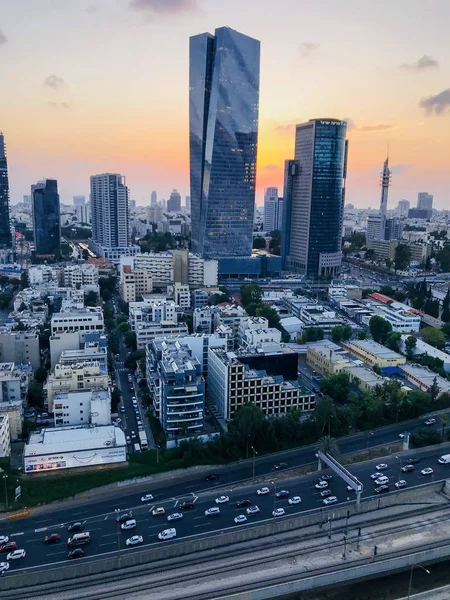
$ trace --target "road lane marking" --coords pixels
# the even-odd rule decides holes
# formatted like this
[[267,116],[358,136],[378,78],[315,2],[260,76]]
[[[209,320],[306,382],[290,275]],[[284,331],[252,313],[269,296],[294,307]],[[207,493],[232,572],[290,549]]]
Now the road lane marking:
[[19,532],[15,533],[11,533],[10,536],[10,537],[24,535],[24,532]]
[[193,503],[195,503],[199,498],[199,496],[198,496],[194,494],[193,493],[194,498],[193,499]]
[[177,507],[179,500],[176,500],[175,505],[174,503],[174,507]]
[[117,536],[117,532],[113,532],[115,533],[103,534],[102,533],[101,538],[106,537],[113,536]]
[[196,525],[192,526],[195,528],[206,526],[208,526],[211,524],[209,523],[204,523]]
[[44,528],[39,528],[34,530],[34,533],[37,533],[47,531],[48,527],[42,527]]
[[112,544],[113,544],[117,543],[113,540],[113,541],[102,543],[99,544],[99,546],[108,546]]
[[104,519],[105,522],[109,517],[109,515],[106,515]]

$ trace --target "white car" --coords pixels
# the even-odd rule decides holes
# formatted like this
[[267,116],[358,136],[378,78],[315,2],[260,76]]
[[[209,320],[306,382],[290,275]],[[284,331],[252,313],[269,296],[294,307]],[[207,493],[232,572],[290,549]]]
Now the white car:
[[294,496],[288,500],[289,505],[295,505],[300,503],[301,501],[301,497],[297,496]]
[[284,508],[277,508],[272,512],[272,516],[275,517],[281,516],[285,515],[285,511]]
[[270,493],[270,489],[267,487],[263,487],[259,489],[258,488],[257,493],[259,495],[266,495]]
[[157,507],[152,510],[152,515],[155,516],[164,515],[165,513],[165,509],[162,507]]
[[380,485],[384,485],[388,483],[389,483],[389,478],[385,476],[382,476],[380,477],[374,481],[374,484],[378,486]]
[[383,463],[376,465],[377,472],[378,471],[380,471],[388,469],[388,465],[384,463]]
[[141,497],[141,502],[144,503],[153,501],[153,499],[154,499],[152,494],[147,494]]
[[259,507],[255,505],[251,506],[246,509],[246,513],[249,514],[247,515],[259,513],[260,511]]
[[400,433],[399,436],[400,439],[404,439],[405,435],[404,433]]
[[135,528],[137,524],[135,519],[130,519],[121,524],[121,529],[124,530],[129,530]]
[[7,554],[7,561],[14,560],[22,558],[25,558],[26,554],[26,551],[23,549],[17,549],[12,552]]
[[323,500],[323,504],[326,505],[328,505],[333,504],[338,502],[338,500],[336,496],[329,496]]
[[398,490],[399,489],[405,487],[406,487],[407,483],[406,480],[400,480],[395,483],[395,488],[396,486]]
[[328,487],[328,483],[326,481],[322,480],[320,480],[316,485],[315,483],[315,488],[320,490]]
[[143,537],[140,535],[136,535],[131,537],[126,540],[126,546],[133,546],[138,545],[143,543]]
[[247,517],[246,516],[241,514],[242,515],[239,515],[234,518],[234,522],[237,524],[239,524],[243,523],[247,521]]
[[436,423],[436,419],[434,418],[430,418],[428,419],[423,423],[428,426],[432,425]]
[[4,544],[9,542],[9,537],[7,536],[0,536],[0,544]]
[[0,562],[0,573],[2,573],[7,570],[8,570],[10,566],[8,562]]
[[215,499],[216,504],[222,504],[228,502],[229,502],[229,497],[223,495]]
[[174,513],[169,515],[168,514],[167,521],[175,521],[183,519],[183,514],[179,512]]
[[213,507],[206,510],[205,511],[205,516],[215,516],[220,515],[220,508],[218,507]]
[[432,475],[434,472],[432,468],[428,467],[421,470],[421,475],[428,476],[428,475]]
[[379,472],[377,472],[372,474],[371,473],[370,478],[373,480],[377,479],[382,476],[383,476],[383,473]]
[[171,539],[176,537],[176,529],[174,528],[170,528],[164,530],[157,535],[159,536],[157,536],[159,540],[166,540]]

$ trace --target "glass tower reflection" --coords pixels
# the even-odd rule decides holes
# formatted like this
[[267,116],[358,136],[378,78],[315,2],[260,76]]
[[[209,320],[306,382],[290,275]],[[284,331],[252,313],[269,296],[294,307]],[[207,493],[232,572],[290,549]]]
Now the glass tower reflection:
[[60,227],[60,200],[57,185],[57,181],[52,179],[47,179],[32,186],[33,219],[34,239],[36,254],[41,255],[53,255],[58,257],[60,254],[60,244],[61,240]]
[[0,131],[0,249],[8,249],[12,248],[12,240],[10,223],[9,204],[9,186],[7,160],[6,152],[3,134]]
[[190,37],[190,167],[192,251],[208,258],[251,256],[255,197],[259,96],[260,42],[226,27],[216,29],[214,36],[207,33]]

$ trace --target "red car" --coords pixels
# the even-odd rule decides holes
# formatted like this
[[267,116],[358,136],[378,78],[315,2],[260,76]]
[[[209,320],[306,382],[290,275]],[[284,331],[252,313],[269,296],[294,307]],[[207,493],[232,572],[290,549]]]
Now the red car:
[[55,533],[49,535],[44,538],[44,543],[49,544],[59,542],[60,540],[61,539],[59,534]]
[[9,552],[11,552],[17,549],[18,547],[16,542],[9,542],[0,546],[0,552],[4,553]]

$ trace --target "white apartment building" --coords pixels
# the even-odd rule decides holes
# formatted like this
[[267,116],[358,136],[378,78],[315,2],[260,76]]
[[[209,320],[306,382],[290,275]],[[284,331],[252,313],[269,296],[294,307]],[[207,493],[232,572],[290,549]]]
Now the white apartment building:
[[264,231],[269,232],[273,231],[277,228],[278,220],[278,188],[274,187],[269,187],[265,189],[264,200]]
[[63,273],[64,281],[64,285],[68,287],[77,287],[92,286],[97,287],[99,279],[99,269],[97,265],[84,263],[77,265],[69,265],[65,267]]
[[80,363],[71,365],[56,364],[53,373],[49,375],[45,387],[47,393],[48,411],[53,412],[54,399],[56,394],[65,393],[73,391],[88,390],[96,390],[107,389],[109,384],[108,372],[97,363]]
[[107,370],[107,354],[108,348],[107,341],[107,337],[104,335],[94,333],[85,335],[86,341],[78,348],[74,349],[62,350],[59,363],[63,365],[71,365],[84,362],[90,363],[94,362],[99,364],[100,368]]
[[3,327],[0,331],[0,362],[17,363],[15,364],[30,363],[35,371],[40,365],[39,339],[36,330],[27,331],[13,332]]
[[327,335],[331,330],[334,326],[340,325],[344,325],[345,321],[337,315],[335,311],[326,310],[322,305],[315,305],[311,306],[306,306],[301,309],[300,318],[305,327],[315,326],[321,328]]
[[237,339],[239,333],[239,329],[241,321],[247,321],[248,315],[245,310],[245,309],[240,306],[234,305],[228,305],[226,306],[219,306],[217,311],[214,314],[214,330],[221,325],[230,326],[233,332],[233,336]]
[[244,341],[246,330],[252,330],[263,329],[268,328],[268,320],[263,317],[247,317],[240,320],[238,328],[238,337],[240,342]]
[[17,439],[20,435],[22,431],[23,419],[23,405],[26,399],[26,395],[28,387],[28,375],[16,368],[14,363],[0,363],[0,415],[8,417],[8,429],[12,439]]
[[57,267],[49,265],[36,265],[34,266],[30,266],[28,270],[28,282],[31,287],[42,284],[47,284],[54,281],[58,281],[61,270],[60,267]]
[[189,309],[191,306],[191,298],[189,285],[184,285],[179,283],[175,283],[173,287],[173,293],[175,304],[179,306],[183,311]]
[[141,302],[130,303],[129,308],[129,322],[133,331],[137,331],[138,325],[144,322],[162,322],[160,321],[175,323],[177,322],[177,305],[171,300],[161,300],[145,299]]
[[214,315],[218,308],[208,306],[203,308],[196,308],[193,312],[193,329],[194,333],[202,333],[211,334],[214,328],[213,324],[214,320]]
[[376,313],[386,319],[391,324],[393,332],[405,333],[420,332],[421,315],[418,312],[404,304],[398,302],[394,302],[389,305],[382,305],[376,304],[375,309]]
[[9,424],[9,419],[8,414],[0,414],[0,458],[5,458],[11,456],[11,438]]
[[147,322],[143,321],[138,324],[135,331],[136,337],[137,348],[145,348],[147,344],[151,342],[153,339],[161,337],[169,337],[181,335],[188,335],[188,328],[186,324],[167,321],[151,322]]
[[102,389],[93,391],[74,391],[55,394],[53,407],[55,427],[60,426],[83,425],[87,424],[96,425],[111,425],[111,397],[108,389]]
[[145,295],[151,293],[153,289],[153,281],[152,276],[148,269],[134,269],[133,271],[129,265],[121,265],[120,278],[120,293],[121,299],[125,302],[136,302]]
[[272,346],[274,344],[280,344],[281,340],[281,331],[275,328],[268,328],[250,328],[245,331],[241,341],[244,348],[253,348],[258,347],[263,348]]
[[104,322],[102,309],[99,307],[86,307],[82,310],[75,310],[57,313],[52,316],[51,323],[50,351],[52,368],[59,362],[61,355],[64,350],[77,350],[86,340],[89,333],[95,332],[104,333]]

